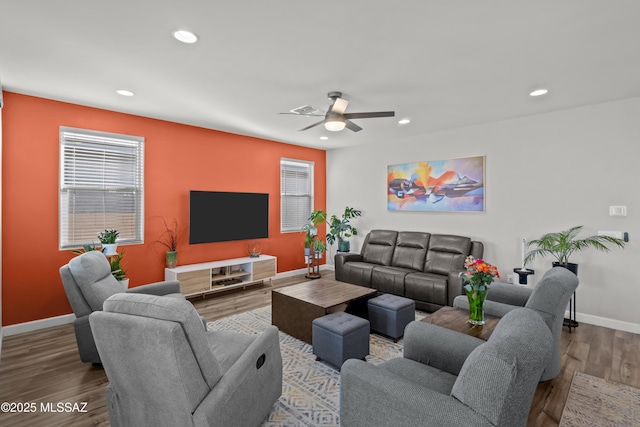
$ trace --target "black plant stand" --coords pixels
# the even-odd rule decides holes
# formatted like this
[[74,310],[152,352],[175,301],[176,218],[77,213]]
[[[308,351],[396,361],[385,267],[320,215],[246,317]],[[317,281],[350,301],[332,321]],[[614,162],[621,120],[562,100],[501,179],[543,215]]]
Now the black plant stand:
[[563,322],[563,326],[567,326],[571,334],[572,328],[576,328],[580,325],[576,320],[576,292],[574,291],[573,295],[569,302],[569,319],[565,318]]
[[[569,319],[564,318],[563,326],[568,326],[570,334],[572,328],[577,328],[579,325],[576,319],[576,292],[574,291],[573,295],[569,302]],[[559,266],[567,269],[572,272],[577,276],[578,272],[578,264],[572,263],[566,263],[552,262],[553,267]]]
[[527,269],[523,267],[521,268],[515,268],[513,269],[514,273],[518,274],[519,278],[519,282],[517,283],[525,285],[528,283],[528,276],[531,275],[535,274],[535,271],[531,269]]

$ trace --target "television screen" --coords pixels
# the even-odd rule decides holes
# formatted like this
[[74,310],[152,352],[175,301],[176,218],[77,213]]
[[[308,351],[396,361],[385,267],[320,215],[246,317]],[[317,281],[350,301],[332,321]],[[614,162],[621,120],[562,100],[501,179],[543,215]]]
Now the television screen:
[[189,243],[192,244],[264,238],[268,238],[269,202],[269,194],[257,193],[225,192],[197,191],[190,191],[189,232]]

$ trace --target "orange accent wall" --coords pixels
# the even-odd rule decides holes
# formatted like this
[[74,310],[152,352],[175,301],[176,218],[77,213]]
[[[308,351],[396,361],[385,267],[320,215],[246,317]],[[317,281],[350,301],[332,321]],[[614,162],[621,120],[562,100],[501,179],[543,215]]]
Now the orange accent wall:
[[324,151],[255,138],[13,93],[4,91],[2,172],[3,176],[2,255],[2,324],[9,325],[72,313],[57,270],[72,258],[71,252],[58,250],[58,210],[59,126],[65,126],[145,137],[145,227],[144,244],[121,246],[125,253],[123,264],[132,287],[164,279],[164,249],[155,242],[165,229],[161,218],[178,220],[181,232],[178,248],[178,265],[247,256],[247,241],[188,245],[188,190],[235,191],[269,193],[269,238],[259,240],[264,253],[278,257],[278,273],[303,268],[303,233],[280,233],[279,164],[281,156],[315,162],[315,209],[326,209],[326,157]]

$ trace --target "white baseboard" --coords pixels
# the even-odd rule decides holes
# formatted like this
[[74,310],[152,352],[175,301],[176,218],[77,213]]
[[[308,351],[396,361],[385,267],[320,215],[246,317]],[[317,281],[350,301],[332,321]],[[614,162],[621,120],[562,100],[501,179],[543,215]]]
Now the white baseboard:
[[68,314],[66,315],[58,316],[39,320],[26,322],[13,325],[3,326],[2,329],[5,337],[34,331],[60,325],[72,323],[77,317],[73,314]]
[[[70,323],[72,323],[76,318],[74,314],[65,315],[7,326],[3,326],[0,330],[0,350],[1,352],[2,338],[14,335],[38,330]],[[640,334],[640,325],[628,322],[580,313],[576,313],[576,321],[590,324],[633,333]],[[285,272],[277,273],[276,279],[294,276],[306,273],[308,269],[304,268]],[[320,270],[330,271],[334,271],[334,266],[330,264],[324,264],[320,266]],[[565,318],[569,318],[568,310],[565,314]]]
[[[576,314],[576,319],[579,323],[581,322],[594,325],[623,331],[638,334],[640,334],[640,324],[636,324],[603,317],[580,313],[578,311]],[[565,318],[569,318],[569,313],[568,310],[565,314]]]

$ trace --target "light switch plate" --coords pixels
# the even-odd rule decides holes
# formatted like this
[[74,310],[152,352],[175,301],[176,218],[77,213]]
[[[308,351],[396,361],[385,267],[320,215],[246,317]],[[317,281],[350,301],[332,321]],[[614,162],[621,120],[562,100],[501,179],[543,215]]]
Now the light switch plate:
[[625,206],[609,206],[609,215],[612,216],[624,217],[627,216],[627,207]]

